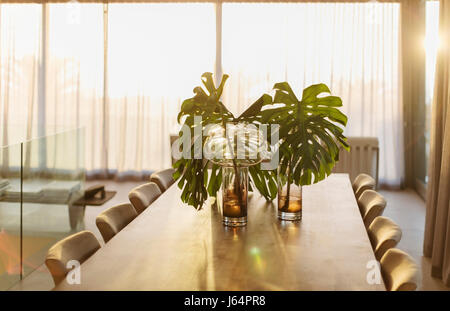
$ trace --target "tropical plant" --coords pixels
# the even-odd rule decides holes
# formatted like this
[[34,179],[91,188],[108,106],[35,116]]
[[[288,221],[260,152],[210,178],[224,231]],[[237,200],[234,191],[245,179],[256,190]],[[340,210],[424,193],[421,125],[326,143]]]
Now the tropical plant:
[[[287,82],[274,84],[275,94],[272,102],[277,105],[261,111],[260,122],[265,123],[273,123],[280,124],[279,134],[280,142],[279,174],[283,180],[289,184],[306,185],[319,182],[328,176],[335,164],[339,159],[339,145],[349,150],[343,130],[339,125],[345,127],[347,123],[347,117],[337,108],[342,106],[342,100],[336,96],[318,96],[324,93],[331,93],[328,87],[324,84],[315,84],[304,89],[302,99],[299,100]],[[289,207],[289,193],[287,193],[285,208]],[[291,187],[287,187],[288,192]]]
[[[274,85],[275,93],[273,100],[270,95],[264,94],[243,113],[237,118],[228,110],[220,100],[228,75],[223,75],[220,85],[216,88],[212,73],[206,73],[202,74],[202,82],[206,90],[199,86],[194,89],[194,97],[185,100],[182,104],[178,119],[179,124],[183,118],[184,124],[190,128],[191,137],[190,158],[181,158],[174,164],[175,172],[174,177],[178,182],[178,186],[183,189],[181,197],[182,201],[200,210],[209,195],[215,197],[222,183],[222,170],[220,166],[208,160],[194,158],[194,148],[196,140],[201,140],[202,150],[206,140],[205,136],[194,137],[196,127],[200,127],[200,134],[208,125],[219,124],[224,127],[229,122],[245,122],[253,124],[279,124],[279,173],[285,182],[300,185],[307,185],[321,181],[329,175],[335,164],[339,159],[339,144],[349,151],[342,127],[346,127],[347,117],[337,108],[342,106],[342,100],[336,96],[318,96],[324,93],[331,93],[328,87],[324,84],[312,85],[303,90],[302,100],[299,100],[287,82],[278,83]],[[250,189],[255,188],[269,201],[273,200],[277,193],[277,186],[276,182],[277,172],[273,170],[262,170],[259,164],[249,167],[250,179]],[[201,122],[197,124],[193,121],[195,116],[201,116]],[[237,166],[234,161],[235,174],[238,174]],[[286,209],[289,204],[289,192],[287,196]],[[267,138],[271,136],[269,131]]]
[[[194,96],[183,101],[178,118],[180,124],[184,118],[183,124],[189,127],[191,135],[190,158],[181,157],[174,165],[176,171],[173,176],[175,180],[178,180],[178,187],[183,190],[181,197],[182,201],[200,210],[209,196],[216,196],[222,182],[222,170],[220,166],[206,159],[194,159],[195,152],[194,147],[198,145],[204,146],[207,137],[202,135],[195,137],[193,133],[202,133],[209,125],[220,124],[225,128],[225,125],[230,122],[246,122],[254,124],[259,124],[261,117],[259,114],[262,107],[272,103],[272,96],[264,94],[241,115],[237,118],[226,108],[220,100],[228,75],[223,75],[222,79],[218,87],[215,86],[212,73],[207,72],[202,75],[202,83],[206,90],[199,86],[194,88]],[[255,188],[268,200],[273,200],[277,194],[276,177],[276,171],[261,170],[259,164],[254,166],[249,167],[250,179],[250,188]],[[201,123],[196,123],[194,119],[195,116],[201,117]],[[235,173],[238,174],[237,166],[234,162]],[[197,140],[202,140],[200,145]],[[179,136],[183,136],[182,131]]]

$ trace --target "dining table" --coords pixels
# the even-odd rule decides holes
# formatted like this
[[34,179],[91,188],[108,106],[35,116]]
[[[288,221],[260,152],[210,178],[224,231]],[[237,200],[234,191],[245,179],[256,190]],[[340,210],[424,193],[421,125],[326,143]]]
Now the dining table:
[[371,244],[357,204],[348,174],[332,174],[327,178],[315,184],[302,187],[302,219],[298,221],[283,221],[277,218],[277,203],[268,201],[257,192],[251,192],[248,197],[248,224],[244,227],[228,227],[223,225],[221,210],[214,197],[209,198],[201,210],[197,210],[181,201],[181,192],[176,183],[163,192],[161,196],[80,266],[80,284],[70,284],[65,280],[56,286],[53,290],[139,290],[228,291],[241,290],[270,291],[361,290],[366,291],[385,290],[379,266],[375,258]]

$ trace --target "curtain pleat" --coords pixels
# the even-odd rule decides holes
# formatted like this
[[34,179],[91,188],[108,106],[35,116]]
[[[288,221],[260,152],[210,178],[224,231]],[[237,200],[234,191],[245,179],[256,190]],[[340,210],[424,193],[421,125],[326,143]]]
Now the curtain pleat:
[[419,0],[402,1],[401,7],[402,21],[401,27],[402,29],[402,58],[403,62],[402,66],[403,90],[403,105],[405,117],[405,157],[406,175],[405,182],[407,186],[415,187],[416,178],[424,177],[424,166],[417,163],[425,163],[425,124],[423,116],[425,113],[425,91],[426,87],[425,80],[426,57],[423,42],[426,32],[425,18],[426,12],[426,6],[425,1]]
[[431,145],[429,167],[429,181],[427,191],[427,206],[425,230],[424,245],[424,256],[431,257],[432,267],[432,276],[441,278],[447,286],[450,286],[450,185],[450,70],[450,3],[447,1],[440,1],[440,19],[439,28],[442,45],[437,57],[435,87],[432,112]]

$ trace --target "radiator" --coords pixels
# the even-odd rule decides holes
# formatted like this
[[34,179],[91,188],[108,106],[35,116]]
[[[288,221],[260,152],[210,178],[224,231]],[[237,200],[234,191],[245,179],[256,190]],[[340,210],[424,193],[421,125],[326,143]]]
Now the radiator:
[[350,146],[350,150],[348,153],[345,149],[341,148],[339,155],[339,160],[333,170],[336,173],[348,173],[352,182],[358,174],[365,173],[375,178],[377,187],[378,187],[378,178],[379,156],[379,145],[378,138],[374,137],[348,137],[347,141]]

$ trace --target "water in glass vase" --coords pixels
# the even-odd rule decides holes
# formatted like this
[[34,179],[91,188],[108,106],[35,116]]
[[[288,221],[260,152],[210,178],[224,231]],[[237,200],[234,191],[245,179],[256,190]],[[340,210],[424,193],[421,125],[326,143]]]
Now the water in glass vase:
[[289,187],[289,192],[287,186],[279,188],[278,199],[278,218],[285,220],[301,220],[302,216],[302,192],[301,186],[297,186],[292,183]]
[[245,226],[247,223],[247,197],[248,177],[247,168],[238,168],[238,178],[236,178],[236,174],[233,168],[226,167],[223,171],[223,192],[222,197],[223,219],[223,223],[228,226]]

